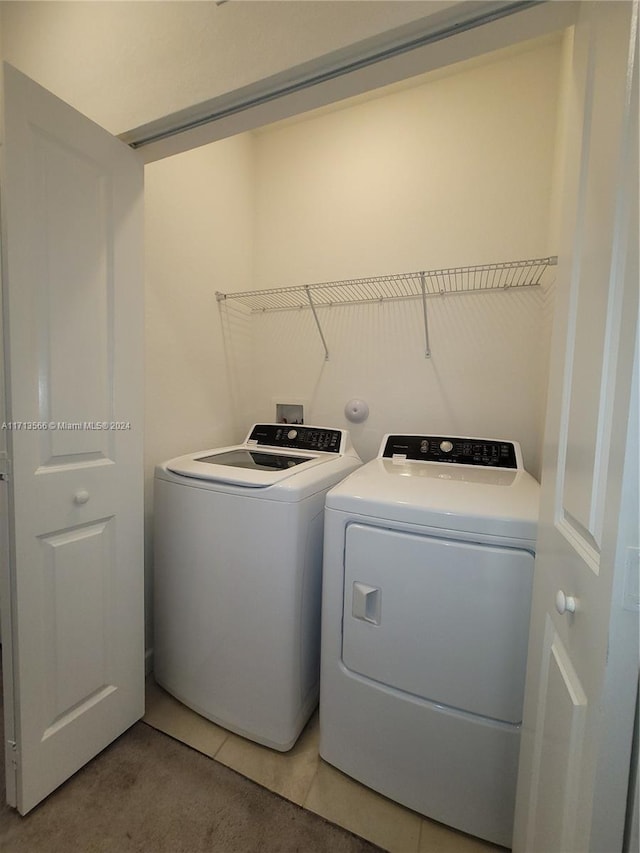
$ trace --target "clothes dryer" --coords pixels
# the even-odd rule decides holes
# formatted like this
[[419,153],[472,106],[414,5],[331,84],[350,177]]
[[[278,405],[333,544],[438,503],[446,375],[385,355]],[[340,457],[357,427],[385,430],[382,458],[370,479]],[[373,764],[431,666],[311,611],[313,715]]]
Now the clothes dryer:
[[255,424],[243,444],[189,454],[158,465],[154,477],[154,671],[157,682],[175,697],[205,717],[241,735],[283,752],[291,748],[318,701],[324,498],[328,489],[361,464],[346,431],[301,425]]
[[385,435],[378,457],[360,468],[326,494],[320,712],[320,755],[328,762],[377,791],[429,817],[500,845],[511,846],[511,841],[525,675],[539,487],[525,469],[517,442],[444,436]]

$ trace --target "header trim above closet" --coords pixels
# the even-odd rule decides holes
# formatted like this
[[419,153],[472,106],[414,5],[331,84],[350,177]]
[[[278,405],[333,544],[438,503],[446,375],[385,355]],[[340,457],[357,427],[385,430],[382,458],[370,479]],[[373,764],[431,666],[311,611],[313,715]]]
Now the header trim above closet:
[[432,296],[482,292],[537,286],[541,284],[543,274],[548,267],[557,264],[557,256],[542,258],[385,275],[305,285],[229,293],[215,292],[218,302],[233,300],[246,306],[253,313],[311,308],[325,351],[325,359],[329,357],[326,343],[315,308],[340,305],[417,298],[422,298],[423,304],[426,346],[425,356],[430,357],[426,301],[426,296]]

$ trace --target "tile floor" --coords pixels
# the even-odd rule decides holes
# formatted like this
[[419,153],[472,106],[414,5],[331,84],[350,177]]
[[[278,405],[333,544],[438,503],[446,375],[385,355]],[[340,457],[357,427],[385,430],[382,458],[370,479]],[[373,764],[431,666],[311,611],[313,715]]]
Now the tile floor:
[[158,686],[150,676],[147,681],[145,722],[231,768],[270,790],[393,853],[505,853],[503,849],[455,831],[402,807],[351,779],[322,760],[318,754],[318,714],[313,716],[292,750],[282,753],[264,747],[231,733],[203,718],[180,703]]

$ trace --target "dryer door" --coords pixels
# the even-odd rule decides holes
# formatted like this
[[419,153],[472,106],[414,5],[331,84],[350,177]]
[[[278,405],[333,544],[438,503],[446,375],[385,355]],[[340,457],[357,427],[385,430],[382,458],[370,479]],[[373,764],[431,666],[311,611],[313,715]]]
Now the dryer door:
[[443,705],[511,723],[521,723],[534,555],[527,551],[444,539],[354,523],[347,527],[345,555],[345,586],[342,657],[345,665],[353,671],[381,683]]

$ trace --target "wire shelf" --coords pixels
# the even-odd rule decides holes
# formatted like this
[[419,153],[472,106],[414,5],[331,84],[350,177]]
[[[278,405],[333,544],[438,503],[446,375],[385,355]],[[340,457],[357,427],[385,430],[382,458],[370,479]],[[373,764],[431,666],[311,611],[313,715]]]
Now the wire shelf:
[[251,313],[258,313],[310,308],[325,351],[325,359],[329,360],[329,352],[316,309],[339,305],[421,298],[424,322],[425,342],[425,357],[430,357],[426,297],[431,296],[483,292],[539,286],[546,268],[557,263],[557,256],[543,258],[397,274],[287,287],[229,293],[215,292],[218,302],[232,300],[248,307]]
[[502,290],[507,288],[530,287],[539,285],[546,268],[557,263],[557,256],[536,259],[395,274],[305,285],[229,293],[216,292],[217,301],[231,299],[245,305],[253,312],[262,312],[338,305],[486,291]]

